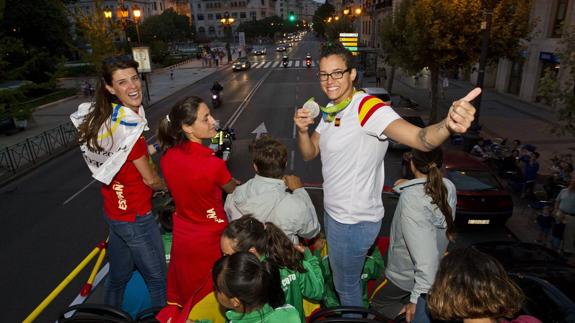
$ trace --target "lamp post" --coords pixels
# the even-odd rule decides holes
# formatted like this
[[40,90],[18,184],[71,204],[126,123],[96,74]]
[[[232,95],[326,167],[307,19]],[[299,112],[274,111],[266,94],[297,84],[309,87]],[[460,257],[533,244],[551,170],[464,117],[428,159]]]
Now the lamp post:
[[226,41],[226,46],[228,61],[228,63],[230,63],[232,59],[230,47],[230,38],[232,37],[231,26],[234,23],[235,19],[231,17],[230,16],[228,12],[225,12],[223,17],[220,21],[224,27],[224,32],[225,30],[227,40]]
[[[487,63],[487,58],[490,34],[491,30],[493,11],[493,4],[491,0],[484,0],[484,19],[481,24],[481,28],[483,32],[482,37],[482,42],[476,86],[482,88],[484,84],[485,70]],[[467,135],[469,140],[472,141],[477,140],[481,127],[479,122],[482,97],[481,93],[473,102],[476,109],[475,118],[471,125]],[[474,143],[468,143],[471,145]]]
[[140,8],[136,5],[134,4],[132,7],[132,12],[134,17],[136,28],[137,37],[138,41],[138,46],[141,46],[141,40],[139,28],[139,24],[141,19],[141,12]]

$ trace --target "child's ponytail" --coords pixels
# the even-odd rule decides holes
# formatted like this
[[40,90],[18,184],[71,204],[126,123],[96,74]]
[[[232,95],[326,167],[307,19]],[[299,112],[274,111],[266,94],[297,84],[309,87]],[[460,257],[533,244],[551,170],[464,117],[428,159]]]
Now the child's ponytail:
[[265,228],[267,239],[268,252],[267,256],[280,267],[285,267],[291,270],[302,273],[306,272],[303,266],[303,254],[296,250],[291,240],[286,236],[284,232],[271,222],[265,222]]

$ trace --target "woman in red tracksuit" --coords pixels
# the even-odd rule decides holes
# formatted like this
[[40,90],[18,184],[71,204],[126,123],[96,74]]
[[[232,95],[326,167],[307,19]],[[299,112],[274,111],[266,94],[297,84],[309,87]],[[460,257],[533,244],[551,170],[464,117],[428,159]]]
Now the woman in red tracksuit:
[[227,218],[223,209],[222,190],[230,194],[235,188],[236,182],[230,174],[224,161],[216,157],[211,149],[202,145],[202,141],[211,138],[216,135],[215,121],[211,115],[208,107],[199,97],[189,97],[176,105],[160,123],[158,131],[158,139],[163,155],[160,162],[163,175],[176,207],[176,211],[173,217],[173,241],[168,272],[167,300],[169,305],[175,305],[182,308],[187,304],[191,308],[198,304],[205,309],[210,301],[215,301],[211,279],[211,269],[214,263],[221,255],[219,246],[220,236],[227,224]]

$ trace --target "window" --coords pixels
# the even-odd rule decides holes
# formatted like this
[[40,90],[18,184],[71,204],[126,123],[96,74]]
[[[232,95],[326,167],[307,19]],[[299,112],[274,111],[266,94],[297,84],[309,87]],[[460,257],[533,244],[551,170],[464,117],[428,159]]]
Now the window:
[[265,11],[261,11],[261,18],[265,18],[266,16],[266,12]]
[[211,25],[208,29],[209,34],[215,34],[215,28],[212,26]]
[[215,16],[217,20],[218,20],[222,19],[222,15],[220,13],[216,13]]
[[238,15],[237,12],[232,12],[231,15],[233,18],[237,18]]
[[202,4],[198,3],[197,8],[200,9],[201,9],[201,5]]
[[568,0],[557,0],[557,6],[555,14],[555,18],[553,22],[553,25],[551,33],[551,37],[554,38],[560,38],[562,34],[563,21],[564,22],[565,21],[568,2]]
[[207,15],[207,20],[213,20],[213,14],[209,13]]
[[265,0],[261,0],[261,5],[264,6],[265,6]]
[[198,30],[199,33],[204,34],[205,32],[205,28],[203,27],[199,27]]
[[155,2],[153,3],[154,9],[156,12],[157,10],[157,3]]
[[204,20],[204,15],[202,14],[198,14],[197,17],[198,22],[199,21]]
[[240,12],[240,18],[246,18],[246,13],[244,12]]
[[160,7],[163,12],[164,10],[164,8],[163,3],[160,3]]
[[256,18],[256,12],[255,11],[251,11],[250,13],[250,17],[254,19]]

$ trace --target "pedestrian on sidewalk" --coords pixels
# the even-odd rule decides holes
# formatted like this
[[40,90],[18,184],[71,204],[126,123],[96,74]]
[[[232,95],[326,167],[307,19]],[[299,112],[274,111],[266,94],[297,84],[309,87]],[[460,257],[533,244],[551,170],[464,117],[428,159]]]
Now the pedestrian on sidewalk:
[[449,81],[447,75],[445,75],[442,80],[442,98],[445,99],[447,90],[448,90],[449,85]]
[[557,252],[561,252],[562,243],[566,224],[567,220],[565,215],[563,213],[557,212],[552,223],[551,238],[551,248]]
[[523,160],[524,165],[523,166],[523,171],[524,185],[522,193],[521,198],[533,198],[533,193],[534,187],[537,179],[538,173],[540,166],[538,162],[538,159],[540,155],[538,152],[534,151],[524,155],[526,156]]
[[538,236],[536,242],[541,244],[545,246],[549,240],[549,234],[551,230],[553,222],[554,222],[554,218],[552,214],[552,208],[549,206],[545,206],[542,210],[540,214],[538,214],[536,219],[538,226]]
[[558,216],[565,215],[566,220],[566,224],[563,239],[564,240],[563,249],[564,253],[569,256],[575,254],[575,183],[575,177],[571,181],[569,186],[561,191],[557,197],[555,204],[555,208],[558,212]]
[[174,69],[172,66],[170,69],[170,79],[173,80],[174,80]]

